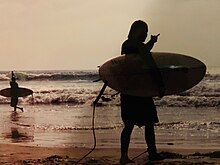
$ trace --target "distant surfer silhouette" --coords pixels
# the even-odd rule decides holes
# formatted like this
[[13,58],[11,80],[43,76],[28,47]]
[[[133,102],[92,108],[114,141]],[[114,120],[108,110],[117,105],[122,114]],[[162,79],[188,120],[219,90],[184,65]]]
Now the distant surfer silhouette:
[[[147,97],[133,96],[121,93],[120,97],[121,101],[121,116],[124,123],[124,127],[121,134],[121,154],[120,163],[123,164],[132,163],[133,161],[129,159],[128,155],[128,151],[130,140],[131,134],[134,127],[136,125],[140,127],[145,126],[145,138],[148,148],[147,150],[149,155],[149,159],[153,161],[158,160],[162,160],[162,157],[158,154],[155,142],[155,138],[154,125],[155,123],[159,122],[155,105],[152,97]],[[161,98],[164,93],[164,86],[161,75],[152,57],[150,52],[154,45],[157,41],[159,35],[151,35],[150,42],[144,43],[148,33],[148,26],[144,21],[138,20],[133,23],[129,32],[128,38],[122,45],[121,54],[129,55],[136,54],[140,55],[144,61],[144,63],[152,68],[152,76],[155,80],[155,83],[159,86]]]
[[13,107],[14,107],[14,111],[16,111],[17,108],[21,110],[23,113],[23,108],[17,106],[18,102],[18,89],[19,87],[17,82],[16,81],[15,75],[14,74],[12,70],[12,75],[10,83],[11,89],[11,101],[10,106]]

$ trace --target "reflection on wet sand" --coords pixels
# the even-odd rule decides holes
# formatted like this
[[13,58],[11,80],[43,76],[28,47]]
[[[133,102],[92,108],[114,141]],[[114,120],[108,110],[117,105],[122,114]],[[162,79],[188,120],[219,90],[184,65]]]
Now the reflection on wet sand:
[[22,113],[15,112],[11,112],[10,119],[11,123],[8,128],[10,128],[10,130],[6,129],[4,134],[4,138],[7,139],[9,139],[12,143],[16,143],[33,142],[34,140],[34,132],[32,127],[28,122],[32,121],[31,120],[31,119],[26,117],[22,117]]

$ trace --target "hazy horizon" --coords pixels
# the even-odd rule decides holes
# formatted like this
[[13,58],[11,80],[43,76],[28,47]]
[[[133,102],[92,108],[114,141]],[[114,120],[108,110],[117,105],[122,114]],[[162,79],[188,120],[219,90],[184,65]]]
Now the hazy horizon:
[[0,26],[0,47],[1,61],[0,70],[84,70],[97,69],[97,66],[102,64],[110,58],[120,55],[120,50],[122,42],[127,39],[127,35],[131,24],[136,20],[140,19],[146,21],[149,27],[149,34],[161,34],[158,41],[152,51],[171,52],[185,54],[196,58],[202,61],[209,67],[215,66],[220,67],[219,47],[220,39],[220,34],[219,11],[220,1],[214,0],[190,0],[186,1],[182,0],[178,1],[174,0],[141,0],[137,1],[133,0],[113,0],[109,1],[95,0],[91,1],[69,0],[46,0],[30,1],[24,0],[16,1],[0,0],[0,17],[1,21]]

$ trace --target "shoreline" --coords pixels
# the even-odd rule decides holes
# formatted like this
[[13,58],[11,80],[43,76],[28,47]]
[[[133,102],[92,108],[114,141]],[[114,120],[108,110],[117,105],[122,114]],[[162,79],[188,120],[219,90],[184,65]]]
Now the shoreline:
[[[17,144],[0,144],[0,164],[26,164],[24,163],[33,164],[68,164],[74,164],[80,159],[87,153],[92,150],[91,148],[75,147],[49,147],[29,146]],[[159,164],[164,164],[181,163],[189,164],[198,163],[215,164],[220,163],[220,149],[212,148],[193,148],[193,146],[190,148],[158,148],[159,153],[165,156],[165,160],[156,163]],[[102,148],[97,148],[89,155],[79,163],[92,164],[118,164],[120,157],[120,148],[110,148],[100,147]],[[138,156],[146,150],[137,148],[129,148],[129,155],[131,159],[135,158],[135,164],[145,164],[149,162],[147,153],[145,153],[140,156]],[[194,154],[194,156],[191,155]]]
[[[28,105],[23,113],[20,112],[16,113],[11,112],[9,106],[1,106],[0,109],[2,113],[1,117],[0,160],[0,164],[16,164],[20,165],[49,164],[73,165],[90,151],[94,145],[91,127],[91,109],[84,107],[70,107],[62,105],[48,105],[42,106]],[[201,109],[178,107],[180,108],[167,108],[159,107],[158,112],[160,122],[155,129],[158,152],[164,156],[165,160],[155,163],[156,164],[201,164],[220,164],[219,131],[219,110],[214,108]],[[96,113],[96,134],[97,144],[95,150],[78,164],[107,165],[114,165],[119,164],[120,154],[120,136],[122,128],[120,116],[120,112],[117,107],[111,106],[110,109],[107,105],[106,107],[98,107]],[[132,134],[129,152],[130,159],[137,157],[134,164],[145,165],[149,163],[147,152],[138,156],[146,150],[146,143],[144,137],[144,132],[143,128],[135,127]]]

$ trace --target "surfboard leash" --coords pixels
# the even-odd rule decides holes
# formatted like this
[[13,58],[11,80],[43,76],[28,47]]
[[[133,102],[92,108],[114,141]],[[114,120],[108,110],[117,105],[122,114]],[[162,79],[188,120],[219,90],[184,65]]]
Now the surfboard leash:
[[145,151],[136,156],[131,159],[133,161],[141,156],[146,153],[147,153],[147,150],[145,150]]
[[73,165],[75,165],[79,164],[80,160],[81,161],[94,151],[96,147],[96,142],[95,127],[95,108],[98,102],[105,90],[108,84],[108,82],[106,81],[103,86],[99,93],[99,95],[98,95],[93,103],[93,107],[92,120],[92,129],[93,135],[94,145],[92,149],[86,154],[81,158]]

